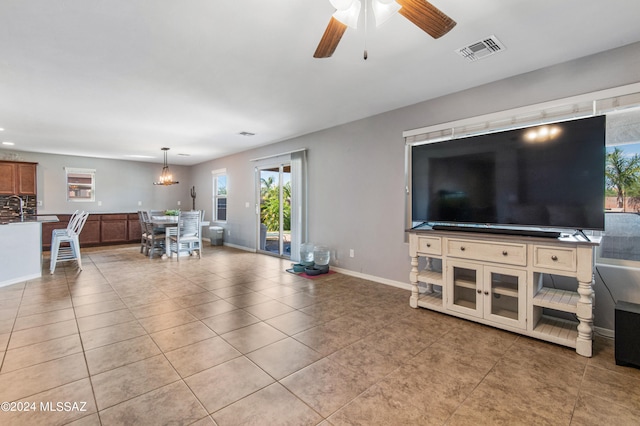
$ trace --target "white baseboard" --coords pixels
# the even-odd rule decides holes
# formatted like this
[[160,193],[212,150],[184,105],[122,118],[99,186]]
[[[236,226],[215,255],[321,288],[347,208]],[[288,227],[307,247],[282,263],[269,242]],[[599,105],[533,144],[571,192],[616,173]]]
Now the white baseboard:
[[256,249],[249,247],[238,245],[226,242],[223,242],[223,245],[226,246],[237,249],[254,253],[258,252],[256,250]]
[[337,267],[331,266],[331,269],[342,274],[356,277],[379,283],[411,291],[411,287],[409,283],[400,282],[362,273],[357,272]]

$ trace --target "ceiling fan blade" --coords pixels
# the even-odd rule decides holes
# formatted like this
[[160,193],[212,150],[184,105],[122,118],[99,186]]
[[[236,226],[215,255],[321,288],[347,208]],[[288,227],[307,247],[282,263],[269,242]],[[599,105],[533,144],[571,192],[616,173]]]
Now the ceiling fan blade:
[[397,0],[395,1],[403,7],[397,12],[434,38],[439,38],[447,33],[456,25],[456,22],[430,3],[424,0]]
[[327,58],[332,56],[342,37],[347,28],[347,26],[331,16],[331,19],[313,56],[315,58]]

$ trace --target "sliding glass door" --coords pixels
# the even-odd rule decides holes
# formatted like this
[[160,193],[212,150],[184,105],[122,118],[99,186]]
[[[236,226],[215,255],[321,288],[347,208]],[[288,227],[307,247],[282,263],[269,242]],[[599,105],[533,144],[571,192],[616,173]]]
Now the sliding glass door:
[[258,186],[260,190],[258,203],[259,207],[259,251],[287,258],[291,257],[291,230],[292,196],[291,165],[287,163],[276,166],[260,168],[257,169]]

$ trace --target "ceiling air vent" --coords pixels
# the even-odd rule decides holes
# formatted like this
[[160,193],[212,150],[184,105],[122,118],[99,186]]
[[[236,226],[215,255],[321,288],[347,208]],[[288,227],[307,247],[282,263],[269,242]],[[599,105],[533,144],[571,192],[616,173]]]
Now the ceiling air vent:
[[455,51],[463,57],[472,62],[481,59],[506,49],[504,45],[493,35],[488,37],[457,50]]

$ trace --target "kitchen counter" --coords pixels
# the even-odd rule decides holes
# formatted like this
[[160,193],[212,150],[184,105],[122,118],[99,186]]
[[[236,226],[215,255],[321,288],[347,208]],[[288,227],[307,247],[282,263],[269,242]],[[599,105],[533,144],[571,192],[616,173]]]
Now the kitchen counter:
[[26,216],[23,221],[18,218],[0,218],[0,287],[22,282],[41,277],[42,273],[42,223],[58,222],[58,217],[51,215]]
[[57,216],[53,215],[25,215],[24,219],[20,219],[19,217],[11,216],[0,216],[0,225],[12,224],[19,223],[31,223],[36,222],[41,223],[58,222],[59,220]]

